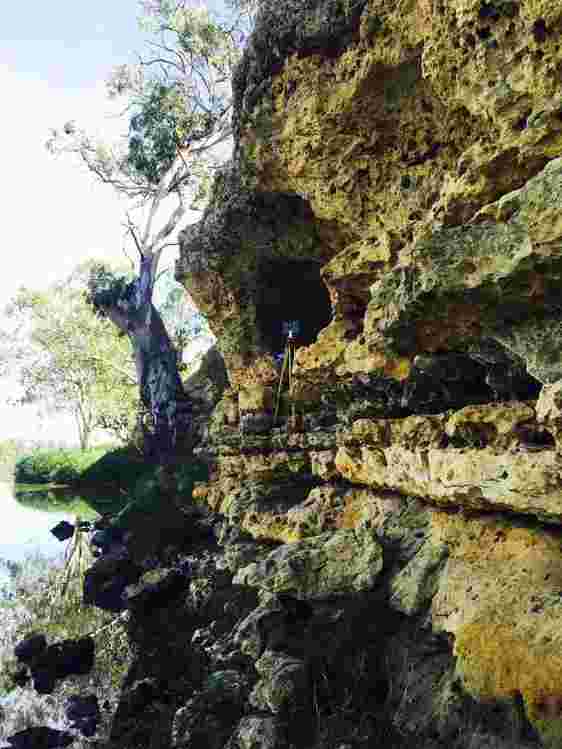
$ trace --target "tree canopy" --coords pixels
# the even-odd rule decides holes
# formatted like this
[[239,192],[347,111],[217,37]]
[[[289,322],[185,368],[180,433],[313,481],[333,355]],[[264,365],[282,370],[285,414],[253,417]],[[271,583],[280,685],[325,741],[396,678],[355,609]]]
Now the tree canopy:
[[108,321],[97,316],[87,301],[87,293],[83,283],[75,278],[56,284],[44,291],[21,288],[6,310],[12,326],[10,333],[5,334],[10,342],[7,359],[11,372],[16,375],[22,392],[15,402],[22,403],[45,402],[52,410],[70,412],[75,418],[81,446],[86,449],[95,428],[102,428],[111,432],[122,441],[127,439],[133,428],[138,408],[135,371],[129,344]]

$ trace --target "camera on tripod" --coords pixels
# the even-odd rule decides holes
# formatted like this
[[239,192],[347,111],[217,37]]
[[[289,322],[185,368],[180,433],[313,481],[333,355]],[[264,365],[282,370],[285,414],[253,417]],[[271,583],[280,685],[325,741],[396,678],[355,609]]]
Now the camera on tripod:
[[290,321],[284,321],[282,324],[282,329],[283,333],[288,339],[292,339],[296,337],[300,334],[301,326],[299,320],[292,320]]

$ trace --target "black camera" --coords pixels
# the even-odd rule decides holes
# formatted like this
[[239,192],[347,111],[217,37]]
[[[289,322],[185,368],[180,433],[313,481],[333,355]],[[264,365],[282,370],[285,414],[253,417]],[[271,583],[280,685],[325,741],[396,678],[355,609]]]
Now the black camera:
[[293,320],[291,321],[284,321],[282,325],[283,333],[286,336],[291,339],[299,335],[301,326],[299,320]]

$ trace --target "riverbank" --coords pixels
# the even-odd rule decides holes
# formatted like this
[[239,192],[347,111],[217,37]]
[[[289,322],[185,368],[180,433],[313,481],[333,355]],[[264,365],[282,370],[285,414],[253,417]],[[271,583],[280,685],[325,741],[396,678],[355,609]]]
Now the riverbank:
[[15,462],[14,477],[17,484],[55,484],[73,486],[115,485],[126,488],[135,484],[141,475],[153,469],[138,452],[130,448],[117,448],[111,444],[84,450],[70,448],[48,449],[38,449],[18,457]]
[[204,464],[192,459],[187,462],[176,465],[171,474],[131,449],[105,447],[84,451],[68,449],[38,450],[17,460],[14,473],[15,482],[14,489],[20,503],[40,509],[55,503],[61,507],[75,501],[74,495],[80,495],[90,507],[100,514],[111,515],[120,526],[127,527],[132,517],[159,512],[163,496],[171,494],[190,497],[195,482],[207,480],[208,476],[207,468]]

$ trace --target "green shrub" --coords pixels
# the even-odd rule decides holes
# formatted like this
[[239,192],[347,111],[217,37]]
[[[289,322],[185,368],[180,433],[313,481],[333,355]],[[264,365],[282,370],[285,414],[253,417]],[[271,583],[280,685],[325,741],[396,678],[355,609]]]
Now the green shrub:
[[18,483],[56,483],[65,484],[78,483],[83,473],[107,451],[107,447],[99,447],[83,451],[79,449],[41,449],[35,450],[30,454],[24,455],[16,461],[15,472],[15,478]]
[[125,487],[132,487],[143,473],[151,469],[150,465],[145,463],[136,451],[126,448],[113,449],[113,447],[102,446],[86,450],[74,449],[39,449],[16,460],[15,473],[16,482],[30,484],[52,483],[91,486],[103,484]]

